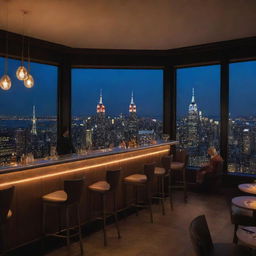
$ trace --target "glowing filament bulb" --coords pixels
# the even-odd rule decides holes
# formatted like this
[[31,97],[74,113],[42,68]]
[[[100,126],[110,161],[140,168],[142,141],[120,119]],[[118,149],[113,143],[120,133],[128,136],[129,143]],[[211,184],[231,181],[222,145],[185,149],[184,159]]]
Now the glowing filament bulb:
[[24,86],[28,88],[32,88],[34,85],[34,80],[32,76],[33,75],[28,74],[27,78],[24,80]]
[[16,77],[20,80],[25,80],[27,78],[28,74],[27,70],[24,66],[20,66],[17,70],[16,73]]
[[1,79],[0,81],[0,85],[1,89],[5,90],[9,90],[11,87],[11,80],[9,76],[8,75],[4,75]]

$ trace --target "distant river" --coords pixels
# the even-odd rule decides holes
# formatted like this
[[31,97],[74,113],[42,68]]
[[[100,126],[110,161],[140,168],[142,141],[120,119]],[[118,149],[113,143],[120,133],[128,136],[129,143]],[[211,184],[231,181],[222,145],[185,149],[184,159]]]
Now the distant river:
[[[0,128],[10,128],[14,129],[23,128],[31,127],[32,125],[32,121],[30,120],[0,120]],[[51,127],[56,124],[56,121],[54,120],[37,120],[37,127]]]

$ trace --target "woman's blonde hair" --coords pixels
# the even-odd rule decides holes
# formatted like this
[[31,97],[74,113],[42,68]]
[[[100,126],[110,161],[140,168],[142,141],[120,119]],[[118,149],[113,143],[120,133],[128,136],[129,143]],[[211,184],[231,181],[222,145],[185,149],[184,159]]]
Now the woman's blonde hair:
[[210,155],[217,155],[217,151],[215,147],[213,146],[212,146],[208,148],[208,151]]

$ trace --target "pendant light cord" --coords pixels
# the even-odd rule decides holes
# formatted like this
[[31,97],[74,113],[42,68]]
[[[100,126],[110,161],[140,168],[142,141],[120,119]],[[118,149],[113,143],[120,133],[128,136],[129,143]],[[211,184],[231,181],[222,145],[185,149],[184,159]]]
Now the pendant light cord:
[[[28,53],[27,57],[28,55],[28,74],[30,74],[30,43],[29,32],[27,28],[27,34],[26,32],[27,38],[28,50],[27,55]],[[29,13],[27,12],[27,11],[23,13],[25,14]]]
[[30,74],[30,41],[28,37],[28,74]]
[[9,10],[8,6],[8,2],[7,1],[7,6],[6,10],[7,8],[6,19],[6,42],[5,49],[6,47],[5,58],[5,63],[4,67],[5,71],[5,75],[9,74],[8,73],[8,49],[9,51],[8,46],[8,39],[9,35],[8,30],[8,14]]
[[23,67],[24,65],[24,21],[25,11],[23,11],[23,15],[22,26],[22,48],[21,59],[21,63]]

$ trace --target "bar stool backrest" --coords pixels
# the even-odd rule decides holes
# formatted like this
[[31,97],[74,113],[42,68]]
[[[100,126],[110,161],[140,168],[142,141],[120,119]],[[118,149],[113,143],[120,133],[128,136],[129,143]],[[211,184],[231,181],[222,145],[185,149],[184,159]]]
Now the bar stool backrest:
[[8,212],[10,209],[13,198],[14,192],[14,186],[8,188],[0,190],[0,224],[4,224],[7,219]]
[[65,180],[64,183],[64,190],[67,194],[67,201],[64,203],[69,204],[79,203],[81,198],[82,193],[84,186],[84,180],[83,178],[81,179],[69,180]]
[[167,156],[163,156],[161,159],[162,165],[166,172],[167,173],[169,172],[173,157],[173,155],[169,155]]
[[108,170],[106,173],[106,179],[107,181],[110,185],[110,191],[115,191],[117,188],[120,181],[120,170]]
[[210,255],[212,250],[213,250],[213,245],[212,240],[208,226],[205,216],[206,215],[203,215],[196,217],[191,223],[189,228],[190,236],[193,245],[197,256],[206,256]]
[[153,182],[154,174],[155,167],[155,163],[151,163],[153,164],[145,164],[144,167],[144,173],[147,177],[147,183],[151,183]]
[[176,162],[180,162],[185,164],[186,165],[187,165],[188,159],[188,155],[186,150],[184,149],[179,149],[178,151],[177,149],[174,155],[174,161]]

